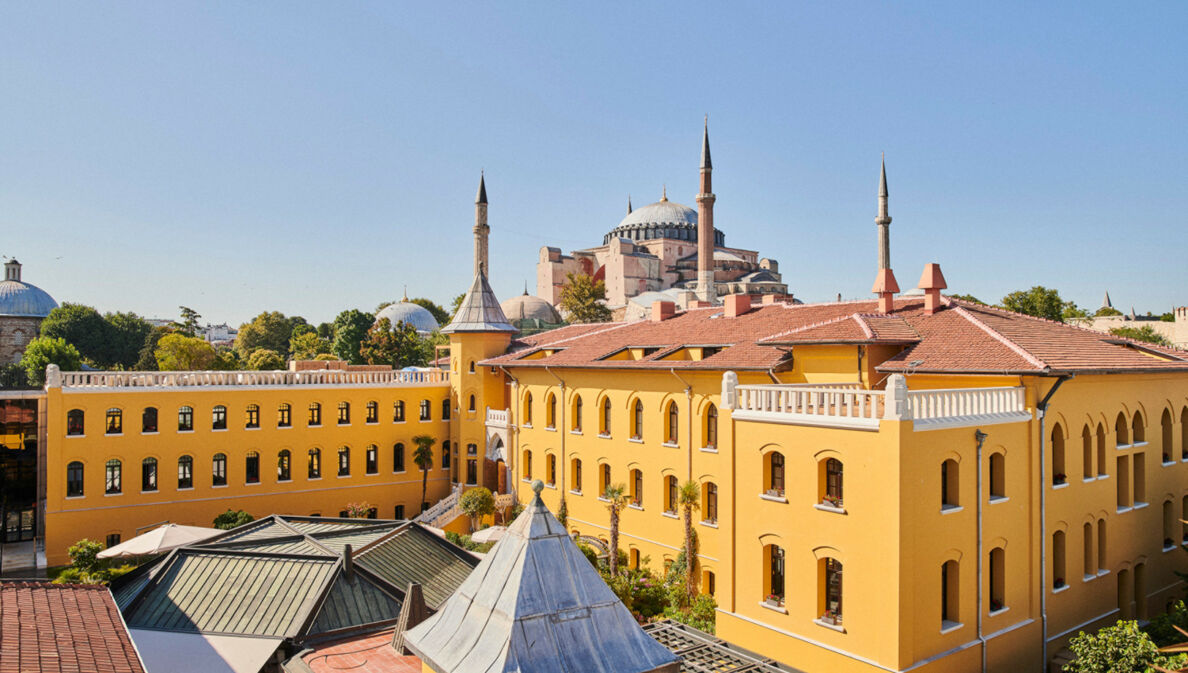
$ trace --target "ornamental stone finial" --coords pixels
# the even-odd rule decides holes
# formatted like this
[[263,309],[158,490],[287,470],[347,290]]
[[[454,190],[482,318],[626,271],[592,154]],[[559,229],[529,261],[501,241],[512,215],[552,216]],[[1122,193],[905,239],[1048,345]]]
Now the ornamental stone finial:
[[888,379],[885,391],[883,420],[911,420],[911,415],[908,404],[908,390],[905,377],[900,374],[892,374]]
[[728,371],[723,374],[720,402],[723,409],[733,409],[737,408],[737,398],[736,387],[738,383],[737,374],[732,371]]
[[46,370],[46,388],[60,388],[62,384],[61,374],[59,366],[55,364],[48,364]]
[[532,482],[531,487],[536,495],[536,499],[540,501],[540,495],[544,489],[544,485],[543,480],[537,479]]

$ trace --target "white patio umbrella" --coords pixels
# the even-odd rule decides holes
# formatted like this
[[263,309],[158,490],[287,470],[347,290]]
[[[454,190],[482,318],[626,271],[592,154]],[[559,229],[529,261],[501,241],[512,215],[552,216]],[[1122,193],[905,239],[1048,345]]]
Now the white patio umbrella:
[[490,527],[480,530],[471,535],[471,540],[477,543],[496,542],[504,535],[507,530],[505,526],[490,526]]
[[224,532],[218,529],[174,524],[165,524],[153,530],[106,549],[98,554],[98,558],[122,558],[144,556],[165,553],[175,548],[202,541]]

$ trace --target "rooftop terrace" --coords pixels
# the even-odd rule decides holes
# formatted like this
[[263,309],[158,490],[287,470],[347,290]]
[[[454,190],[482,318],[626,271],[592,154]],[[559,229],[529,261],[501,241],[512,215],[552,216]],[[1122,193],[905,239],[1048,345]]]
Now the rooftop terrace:
[[421,387],[440,386],[449,384],[449,371],[433,369],[412,371],[350,371],[334,370],[294,371],[189,371],[143,372],[57,371],[52,365],[47,374],[47,388],[61,388],[66,391],[87,391],[112,388],[157,389],[205,387],[212,388],[255,388],[305,386],[391,387],[396,386]]

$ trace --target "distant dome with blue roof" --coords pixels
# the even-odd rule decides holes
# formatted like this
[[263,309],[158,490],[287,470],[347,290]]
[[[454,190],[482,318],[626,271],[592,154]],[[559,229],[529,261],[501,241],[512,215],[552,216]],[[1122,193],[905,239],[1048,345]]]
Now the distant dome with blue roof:
[[393,327],[402,322],[413,326],[416,331],[423,335],[431,333],[441,328],[431,312],[419,305],[408,301],[407,297],[404,297],[401,302],[394,303],[385,307],[376,314],[376,323],[382,319],[387,318]]
[[37,287],[21,280],[21,264],[15,259],[6,263],[4,280],[0,282],[0,316],[9,317],[21,317],[44,318],[59,305],[49,294]]

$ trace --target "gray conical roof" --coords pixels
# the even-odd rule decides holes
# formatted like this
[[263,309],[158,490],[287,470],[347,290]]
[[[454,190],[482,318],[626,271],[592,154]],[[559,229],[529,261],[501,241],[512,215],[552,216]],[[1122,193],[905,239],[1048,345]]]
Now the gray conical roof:
[[405,634],[405,646],[437,673],[639,673],[655,671],[677,671],[678,657],[645,633],[542,502],[539,491],[494,548],[436,614]]
[[509,323],[485,277],[485,273],[481,272],[475,276],[475,279],[450,323],[440,331],[447,334],[458,332],[518,332],[516,328]]

